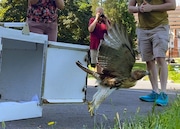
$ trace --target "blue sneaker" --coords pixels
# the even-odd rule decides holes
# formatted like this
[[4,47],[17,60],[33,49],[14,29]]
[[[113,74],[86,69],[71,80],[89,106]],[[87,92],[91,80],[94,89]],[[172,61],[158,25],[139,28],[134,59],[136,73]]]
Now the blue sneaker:
[[166,106],[168,103],[168,95],[163,92],[161,92],[158,97],[156,101],[155,102],[156,105],[161,106]]
[[140,96],[139,99],[143,101],[150,102],[155,102],[155,101],[158,97],[159,96],[158,93],[157,93],[153,91],[152,92],[152,93],[145,96]]

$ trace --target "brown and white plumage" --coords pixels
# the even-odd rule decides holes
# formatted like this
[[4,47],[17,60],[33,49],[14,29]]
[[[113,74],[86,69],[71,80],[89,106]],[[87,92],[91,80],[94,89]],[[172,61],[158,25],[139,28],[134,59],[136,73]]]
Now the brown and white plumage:
[[115,90],[121,88],[128,88],[134,86],[138,80],[145,76],[149,74],[147,71],[138,70],[134,71],[132,71],[135,61],[135,51],[134,51],[132,42],[129,40],[127,32],[125,27],[121,26],[120,27],[116,24],[114,24],[112,28],[109,30],[107,35],[104,35],[104,40],[100,45],[98,51],[98,62],[103,69],[102,73],[100,74],[91,70],[85,66],[83,66],[78,60],[76,63],[81,69],[90,74],[94,76],[99,82],[98,91],[95,93],[91,102],[88,102],[88,105],[89,111],[92,117],[94,114],[94,110],[97,110],[101,103]]

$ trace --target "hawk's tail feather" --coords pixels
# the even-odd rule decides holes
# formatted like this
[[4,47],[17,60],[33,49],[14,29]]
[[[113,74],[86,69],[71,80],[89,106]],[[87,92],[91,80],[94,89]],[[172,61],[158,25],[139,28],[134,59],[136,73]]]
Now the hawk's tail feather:
[[95,113],[98,109],[100,105],[112,92],[116,90],[117,89],[113,88],[112,89],[108,87],[105,87],[100,85],[97,92],[93,95],[93,99],[89,102],[88,103],[88,110],[91,116],[97,115]]
[[82,68],[81,69],[89,74],[90,74],[97,79],[100,79],[100,75],[98,73],[91,70],[87,67],[83,65],[80,61],[77,61],[76,63],[78,67]]

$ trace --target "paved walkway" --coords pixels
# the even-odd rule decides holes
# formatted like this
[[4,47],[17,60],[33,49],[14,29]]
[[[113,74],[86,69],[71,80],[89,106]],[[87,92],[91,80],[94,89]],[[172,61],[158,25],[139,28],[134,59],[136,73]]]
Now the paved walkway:
[[[90,116],[87,109],[87,105],[86,103],[82,103],[80,104],[47,104],[43,106],[43,116],[39,118],[37,118],[21,120],[5,122],[6,124],[6,129],[52,129],[51,127],[46,124],[51,121],[55,121],[57,123],[54,127],[54,129],[94,129],[94,118]],[[132,118],[136,116],[137,112],[138,109],[139,111],[138,115],[142,115],[144,116],[151,112],[152,111],[153,103],[149,103],[140,101],[138,98],[139,96],[144,95],[150,92],[151,88],[149,81],[138,81],[137,85],[129,89],[120,89],[112,93],[100,106],[97,112],[102,115],[97,115],[96,118],[96,124],[97,122],[99,129],[101,124],[106,127],[102,128],[104,129],[108,129],[108,125],[109,126],[113,129],[114,119],[114,118],[117,112],[119,113],[121,121],[122,120],[128,118]],[[176,94],[180,92],[180,84],[168,83],[168,87],[169,101],[172,102],[176,98]],[[91,78],[88,82],[87,93],[86,98],[88,101],[91,100],[93,95],[97,90],[94,86],[95,84],[95,80]],[[166,107],[162,107],[156,106],[155,109],[156,112],[162,111],[167,108]],[[103,119],[102,113],[103,114],[108,118],[107,120]],[[169,104],[167,107],[171,106]],[[126,113],[123,112],[126,111]],[[1,129],[1,125],[0,128]]]

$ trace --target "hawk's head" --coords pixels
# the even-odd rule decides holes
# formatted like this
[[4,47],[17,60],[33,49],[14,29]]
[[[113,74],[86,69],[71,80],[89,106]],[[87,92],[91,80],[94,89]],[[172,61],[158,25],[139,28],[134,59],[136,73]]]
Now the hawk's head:
[[131,73],[131,77],[135,80],[139,80],[143,78],[144,76],[149,75],[151,74],[147,71],[143,70],[136,70]]

